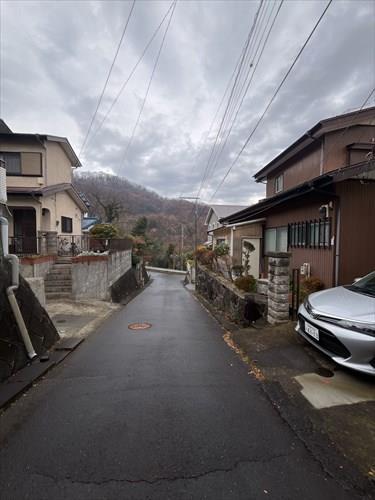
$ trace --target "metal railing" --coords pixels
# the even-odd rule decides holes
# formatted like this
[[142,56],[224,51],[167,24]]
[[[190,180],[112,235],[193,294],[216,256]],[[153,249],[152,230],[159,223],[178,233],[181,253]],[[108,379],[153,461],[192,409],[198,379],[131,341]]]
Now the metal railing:
[[132,247],[132,240],[128,238],[116,239],[93,238],[89,235],[61,235],[57,237],[57,247],[58,255],[74,256],[87,251],[97,252],[130,250]]
[[90,239],[88,235],[61,235],[57,237],[57,251],[58,255],[63,256],[74,256],[86,251],[90,251],[90,245],[89,241]]
[[41,237],[36,237],[14,236],[9,238],[9,253],[20,255],[36,255],[40,254],[41,244]]
[[132,249],[132,240],[128,238],[118,239],[104,239],[94,238],[89,235],[59,235],[47,240],[45,236],[31,237],[17,236],[9,237],[9,253],[23,256],[28,255],[41,255],[56,254],[56,250],[59,256],[75,256],[83,252],[108,252],[129,250]]

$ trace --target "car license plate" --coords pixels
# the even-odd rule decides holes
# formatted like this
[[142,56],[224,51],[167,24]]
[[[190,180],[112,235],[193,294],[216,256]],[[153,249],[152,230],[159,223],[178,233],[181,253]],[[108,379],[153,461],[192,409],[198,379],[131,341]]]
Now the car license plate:
[[319,329],[311,325],[307,322],[305,322],[305,330],[307,334],[308,334],[317,340],[319,340]]

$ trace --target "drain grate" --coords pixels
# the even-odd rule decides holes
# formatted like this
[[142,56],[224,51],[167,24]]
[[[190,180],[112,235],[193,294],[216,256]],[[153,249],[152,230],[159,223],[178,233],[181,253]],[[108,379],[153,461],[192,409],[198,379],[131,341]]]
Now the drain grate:
[[132,323],[128,325],[128,328],[131,330],[143,330],[151,328],[152,325],[150,323],[144,322],[142,323]]

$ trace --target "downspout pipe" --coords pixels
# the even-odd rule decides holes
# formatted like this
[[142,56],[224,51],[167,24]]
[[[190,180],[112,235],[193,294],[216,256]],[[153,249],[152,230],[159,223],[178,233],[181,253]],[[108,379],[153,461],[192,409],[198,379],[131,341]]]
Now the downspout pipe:
[[11,278],[12,284],[6,290],[7,297],[11,308],[15,317],[16,322],[22,337],[29,359],[33,360],[37,355],[32,344],[30,337],[14,293],[19,288],[19,260],[16,255],[8,254],[8,220],[4,217],[0,217],[1,237],[2,248],[5,259],[9,261],[11,265]]

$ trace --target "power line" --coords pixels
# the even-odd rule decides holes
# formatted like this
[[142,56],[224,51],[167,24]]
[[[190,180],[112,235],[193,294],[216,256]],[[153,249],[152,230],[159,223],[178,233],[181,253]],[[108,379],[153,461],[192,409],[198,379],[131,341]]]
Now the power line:
[[101,93],[87,131],[83,142],[80,150],[79,157],[83,153],[86,143],[90,133],[101,103],[105,92],[117,58],[131,17],[134,9],[136,0],[133,0],[133,2],[130,10],[120,39],[114,56],[108,73]]
[[[238,115],[242,107],[245,98],[248,92],[250,85],[252,82],[257,68],[261,59],[267,43],[279,13],[283,4],[284,0],[281,0],[280,4],[269,29],[265,39],[264,39],[262,48],[260,54],[256,63],[253,69],[252,75],[248,81],[245,91],[242,96],[241,100],[231,124],[230,128],[227,132],[226,137],[222,144],[219,152],[212,167],[211,173],[214,172],[219,162],[220,157],[224,150],[234,125],[235,125]],[[258,44],[254,57],[256,59],[263,37],[268,25],[272,15],[273,9],[272,9],[268,20],[264,30]]]
[[[254,61],[253,51],[260,32],[263,21],[263,16],[268,8],[264,8],[259,17],[259,21],[255,28],[246,58],[246,62],[248,66],[245,76],[241,75],[242,81],[241,86],[239,83],[234,93],[234,97],[230,105],[228,113],[225,122],[225,128],[223,125],[223,131],[220,138],[220,144],[213,154],[211,160],[211,164],[208,168],[206,177],[206,181],[211,176],[215,169],[218,160],[232,128],[234,123],[232,119],[242,95],[241,104],[245,96],[243,92],[250,73],[253,66],[253,59]],[[274,6],[270,9],[272,14]],[[266,24],[267,27],[268,22]]]
[[212,159],[214,151],[224,124],[231,103],[233,99],[233,95],[238,83],[242,70],[247,53],[250,41],[256,25],[264,0],[261,0],[259,6],[257,10],[251,27],[247,38],[245,44],[236,75],[235,80],[232,87],[223,116],[220,123],[208,160],[205,168],[200,186],[198,191],[197,196],[199,196],[203,186],[208,174],[210,163]]
[[[201,145],[195,159],[195,162],[192,168],[193,171],[195,169],[199,158],[205,148],[208,140],[211,133],[217,117],[230,87],[230,85],[236,73],[244,52],[245,48],[243,48],[233,70],[229,79],[226,87],[219,104],[216,110],[213,118],[210,124],[208,131],[205,136],[202,147]],[[183,193],[181,192],[178,198],[181,198]]]
[[146,91],[139,113],[134,127],[130,138],[128,142],[124,153],[123,162],[125,161],[128,151],[131,145],[143,111],[149,92],[158,63],[164,44],[174,13],[176,6],[177,0],[175,0],[172,11],[167,24],[154,64],[150,78]]
[[103,125],[125,89],[128,83],[134,74],[136,70],[156,36],[164,22],[172,8],[176,0],[173,1],[167,10],[161,21],[155,30],[153,34],[148,42],[145,47],[141,55],[121,87],[106,113],[100,122],[99,125],[91,136],[88,142],[92,141],[93,139],[101,129]]
[[234,160],[221,181],[213,194],[210,199],[210,201],[213,199],[225,181],[231,171],[250,141],[260,124],[263,120],[268,110],[271,106],[283,85],[309,42],[319,25],[325,15],[333,0],[329,0],[324,10],[318,20],[315,24],[311,32],[296,56],[293,62],[284,76],[259,119]]

